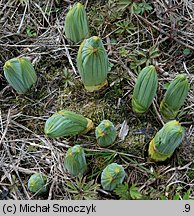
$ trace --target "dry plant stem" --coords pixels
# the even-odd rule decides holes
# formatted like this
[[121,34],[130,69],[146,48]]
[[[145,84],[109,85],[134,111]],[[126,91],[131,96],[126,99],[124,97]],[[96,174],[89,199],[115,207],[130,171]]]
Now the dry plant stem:
[[[0,46],[9,47],[25,48],[37,48],[37,49],[41,47],[45,47],[49,48],[56,47],[56,45],[54,44],[29,44],[25,45],[19,44],[9,44],[5,43],[7,44],[0,44]],[[65,46],[63,45],[59,45],[61,44],[57,45],[57,47],[63,47]],[[70,45],[66,45],[66,47],[70,47]],[[64,48],[59,49],[61,50],[66,49]],[[48,52],[44,52],[47,54],[48,54]],[[60,48],[56,48],[58,49]]]
[[163,174],[167,174],[168,172],[175,171],[179,170],[179,171],[187,169],[193,164],[194,160],[190,162],[182,167],[180,166],[178,167],[170,168],[163,173]]
[[[10,122],[11,118],[10,113],[11,115],[11,110],[9,109],[8,111],[6,125],[4,131],[2,132],[2,136],[0,140],[0,149],[1,147],[1,146],[5,137],[6,137],[6,135]],[[2,125],[2,130],[3,128],[3,123]],[[1,115],[1,111],[0,113]]]
[[65,43],[65,42],[64,38],[63,41],[65,48],[66,54],[70,64],[75,74],[77,75],[77,73],[72,61],[71,57],[69,53],[69,51]]
[[[10,185],[14,185],[10,172],[6,172],[8,171],[5,169],[6,168],[2,166],[2,170],[4,174],[4,176],[2,176],[1,180],[3,181],[4,178],[7,178],[9,180],[10,184]],[[16,189],[15,191],[15,187],[13,191],[14,195],[12,195],[15,200],[18,200],[19,199],[19,195],[18,194]]]
[[85,8],[87,8],[88,2],[88,0],[86,0],[85,4]]
[[[95,152],[109,152],[114,153],[119,155],[123,155],[136,158],[144,160],[143,159],[143,158],[130,154],[124,153],[125,152],[120,152],[109,149],[100,148],[98,149],[93,149],[92,151]],[[85,150],[91,151],[90,149],[85,148],[87,149]]]
[[73,62],[69,53],[69,51],[66,45],[65,41],[64,36],[59,28],[57,26],[57,29],[60,35],[63,42],[63,46],[65,47],[66,55],[73,70],[75,74],[76,76],[77,74],[77,72],[74,66]]
[[[37,172],[35,171],[21,167],[17,166],[17,170],[22,173],[29,174],[33,174]],[[16,167],[14,165],[3,163],[4,166],[8,168],[14,169]]]
[[51,150],[52,150],[52,146],[51,143],[47,140],[36,134],[32,131],[26,127],[20,124],[13,120],[11,122],[17,126],[31,133],[37,138],[41,141]]
[[155,99],[154,98],[153,106],[156,113],[159,119],[163,126],[164,124],[164,122],[159,112],[158,113],[158,109],[156,107],[156,103],[157,103]]
[[33,2],[34,5],[41,11],[42,15],[50,27],[52,27],[49,21],[45,15],[44,11],[42,9],[37,3]]
[[59,176],[55,176],[53,180],[52,181],[49,191],[48,200],[51,200],[52,198],[52,196],[55,183],[56,184],[58,177]]
[[121,59],[119,59],[120,62],[122,66],[127,72],[132,79],[134,85],[136,78],[130,69],[125,65]]
[[149,186],[155,182],[156,180],[156,178],[152,178],[154,179],[147,180],[138,190],[139,192],[143,190],[144,188]]
[[26,13],[27,7],[28,9],[28,4],[26,4],[25,7],[23,15],[18,29],[17,32],[17,34],[19,34],[23,24]]
[[173,39],[174,40],[180,44],[192,50],[194,50],[194,47],[188,44],[187,44],[181,40],[178,39],[178,38],[171,35],[158,27],[143,17],[139,15],[135,15],[137,16],[142,20],[153,27],[154,28],[161,33],[165,35],[169,38]]
[[[28,200],[30,197],[27,191],[25,185],[24,187],[24,183],[21,179],[18,171],[17,166],[16,167],[13,161],[13,159],[10,152],[9,147],[5,144],[7,143],[3,143],[4,147],[6,150],[9,157],[11,163],[13,167],[12,167],[17,176],[17,178],[18,178],[20,183],[27,198]],[[12,184],[13,186],[13,182],[11,182]]]
[[193,183],[188,183],[181,181],[177,180],[177,181],[172,182],[167,185],[168,186],[165,186],[169,188],[171,185],[176,184],[181,184],[179,183],[189,186],[194,187],[194,183],[192,184]]

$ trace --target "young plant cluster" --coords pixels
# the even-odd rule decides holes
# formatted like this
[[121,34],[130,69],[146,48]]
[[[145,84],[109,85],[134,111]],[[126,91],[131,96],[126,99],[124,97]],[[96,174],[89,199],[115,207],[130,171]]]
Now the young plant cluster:
[[[157,133],[150,143],[149,148],[149,157],[155,161],[164,161],[172,155],[174,151],[181,143],[184,137],[185,132],[179,122],[175,120],[180,108],[184,103],[188,94],[189,88],[189,84],[187,78],[183,75],[177,75],[174,80],[172,80],[160,104],[160,111],[164,118],[167,122],[160,131],[157,132]],[[139,74],[134,88],[132,99],[132,109],[135,113],[140,114],[147,112],[156,94],[158,84],[158,80],[156,71],[155,66],[151,65],[142,69]]]
[[[65,34],[67,39],[75,43],[79,43],[84,39],[79,48],[77,56],[77,67],[83,83],[86,90],[90,92],[96,91],[108,85],[107,79],[108,67],[108,56],[101,39],[96,36],[90,37],[86,11],[82,4],[76,3],[69,11],[66,16],[65,23]],[[178,75],[170,84],[160,104],[160,111],[167,123],[159,130],[151,141],[149,147],[149,158],[155,161],[164,161],[172,155],[175,150],[181,143],[184,137],[184,128],[175,119],[180,109],[183,105],[188,94],[189,88],[189,84],[185,75]],[[51,138],[55,138],[78,135],[86,133],[94,128],[93,121],[79,114],[66,110],[60,110],[47,119],[44,129],[44,133]],[[134,88],[132,98],[132,111],[138,114],[144,114],[150,107],[157,92],[158,82],[158,78],[156,69],[154,65],[150,65],[141,70],[137,78]],[[18,94],[24,94],[37,82],[37,75],[31,62],[26,57],[19,57],[8,60],[4,66],[4,75],[10,85],[16,90]],[[64,165],[65,171],[74,176],[84,175],[87,171],[88,167],[84,150],[80,145],[75,145],[66,152],[64,159]],[[101,172],[101,184],[103,189],[111,191],[115,189],[118,185],[122,183],[126,175],[124,168],[116,163],[111,163]],[[101,147],[109,147],[116,141],[117,132],[112,122],[108,120],[103,120],[95,129],[95,133],[97,144]],[[28,185],[29,190],[33,193],[43,193],[47,192],[48,188],[46,184],[46,177],[40,173],[36,173],[29,178]]]

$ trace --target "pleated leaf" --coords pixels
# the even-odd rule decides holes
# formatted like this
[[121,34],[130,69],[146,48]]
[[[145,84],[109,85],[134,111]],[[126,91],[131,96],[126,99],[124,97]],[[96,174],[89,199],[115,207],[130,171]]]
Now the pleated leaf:
[[117,164],[118,163],[111,163],[104,169],[101,175],[101,184],[104,190],[106,190],[111,191],[115,189],[118,184],[122,184],[122,183],[124,179],[126,174],[123,167],[122,166]]
[[97,141],[97,143],[102,147],[107,147],[111,145],[115,141],[117,134],[116,129],[113,124],[113,123],[108,120],[103,120],[96,128],[95,133]]
[[77,59],[77,66],[82,80],[85,87],[88,91],[92,91],[97,90],[104,86],[105,85],[107,81],[108,65],[108,57],[106,51],[102,42],[100,38],[96,36],[91,37],[91,38],[84,40],[79,49]]
[[72,41],[76,43],[88,37],[89,37],[89,30],[87,17],[86,12],[84,7],[81,3],[77,3],[69,10],[65,18],[65,29],[64,27],[66,37]]
[[158,131],[153,139],[150,143],[149,152],[150,157],[156,161],[163,161],[170,157],[178,146],[180,145],[184,137],[184,132],[185,134],[184,128],[180,125],[178,121],[174,120],[167,123],[163,126],[163,128]]
[[132,108],[134,112],[138,113],[142,113],[146,112],[149,108],[156,94],[158,84],[158,80],[156,71],[154,66],[151,65],[144,68],[141,71],[137,78],[137,80],[134,89],[132,99]]
[[83,175],[87,169],[87,165],[84,151],[82,147],[78,145],[74,145],[76,146],[69,148],[65,156],[64,163],[65,168],[70,174],[74,176]]
[[46,193],[48,190],[48,186],[46,184],[47,180],[46,176],[43,175],[39,173],[36,173],[32,175],[28,181],[28,190],[29,188],[30,192],[40,194]]
[[185,101],[188,94],[189,88],[189,84],[187,78],[183,75],[179,75],[175,77],[175,78],[170,84],[168,88],[160,105],[160,110],[163,116],[167,119],[174,119],[177,115],[179,110],[183,105]]
[[37,76],[33,66],[30,61],[26,58],[22,57],[18,58],[15,58],[8,60],[5,64],[3,68],[5,77],[8,82],[17,92],[17,93],[22,94],[26,93],[36,82],[37,80]]
[[90,119],[86,118],[83,116],[70,111],[63,110],[54,114],[49,118],[46,120],[44,131],[46,135],[52,138],[55,138],[67,136],[72,136],[87,132],[91,129],[93,128],[93,123]]

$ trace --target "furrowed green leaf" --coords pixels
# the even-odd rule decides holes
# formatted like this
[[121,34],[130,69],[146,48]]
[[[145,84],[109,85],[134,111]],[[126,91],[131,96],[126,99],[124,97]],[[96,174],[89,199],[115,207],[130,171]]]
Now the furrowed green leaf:
[[118,163],[111,163],[104,169],[101,175],[101,182],[103,189],[110,191],[114,190],[115,189],[117,185],[122,184],[122,183],[124,179],[126,174],[123,167],[122,166],[117,164]]
[[158,131],[153,139],[150,143],[149,148],[149,154],[150,158],[156,161],[165,161],[166,159],[171,157],[171,156],[175,150],[181,143],[184,137],[184,132],[185,134],[184,128],[180,125],[178,121],[174,120],[167,123],[163,126],[163,128]]
[[174,119],[177,115],[179,110],[183,105],[185,101],[188,94],[189,88],[189,84],[187,78],[183,75],[179,75],[175,77],[175,78],[170,84],[168,87],[163,99],[161,102],[160,106],[160,110],[165,119],[169,120],[170,119]]
[[111,145],[115,141],[117,134],[116,129],[113,124],[113,123],[108,120],[103,120],[96,128],[95,133],[98,144],[102,147],[106,147]]
[[84,41],[83,42],[80,46],[78,53],[77,60],[77,66],[82,80],[84,85],[87,90],[92,92],[93,91],[98,90],[107,84],[108,63],[108,57],[106,51],[100,38],[96,36],[94,36]]
[[19,61],[21,66],[21,70],[26,72],[21,74],[23,75],[22,79],[23,78],[24,85],[29,89],[32,85],[33,82],[34,84],[34,80],[37,80],[37,76],[33,66],[29,60],[28,59],[20,58]]
[[83,39],[89,37],[89,30],[87,17],[86,12],[84,6],[80,3],[76,3],[68,12],[65,18],[65,27],[64,29],[66,37],[75,43],[79,42]]
[[65,168],[70,174],[74,176],[83,175],[87,169],[87,165],[84,151],[82,147],[78,145],[74,145],[76,146],[69,148],[65,156],[64,163]]
[[31,63],[27,58],[21,57],[19,58],[14,58],[7,61],[4,66],[4,73],[5,77],[10,85],[18,92],[16,93],[22,94],[26,93],[36,82],[37,80],[37,76],[32,64]]
[[143,69],[138,76],[134,89],[132,99],[132,108],[134,112],[138,113],[142,113],[146,112],[149,108],[152,102],[154,97],[155,97],[158,84],[158,80],[156,71],[154,66],[150,65],[152,66],[148,66]]
[[52,138],[55,138],[67,136],[72,136],[87,132],[93,128],[93,123],[91,120],[84,117],[83,116],[69,111],[63,110],[58,112],[53,115],[46,121],[44,131],[46,135]]
[[36,174],[31,175],[30,179],[28,181],[28,190],[29,188],[30,192],[40,194],[46,193],[48,190],[48,186],[46,184],[47,179],[46,176],[43,175],[39,173],[34,173]]

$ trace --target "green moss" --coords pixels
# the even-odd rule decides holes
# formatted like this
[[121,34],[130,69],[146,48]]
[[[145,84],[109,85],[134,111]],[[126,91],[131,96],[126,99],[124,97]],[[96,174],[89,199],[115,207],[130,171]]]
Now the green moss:
[[146,123],[140,123],[137,125],[129,126],[129,130],[128,134],[125,139],[125,140],[119,143],[120,151],[127,152],[128,154],[132,154],[137,156],[144,157],[147,152],[147,148],[146,145],[148,141],[151,134],[147,133],[150,131],[146,131]]

